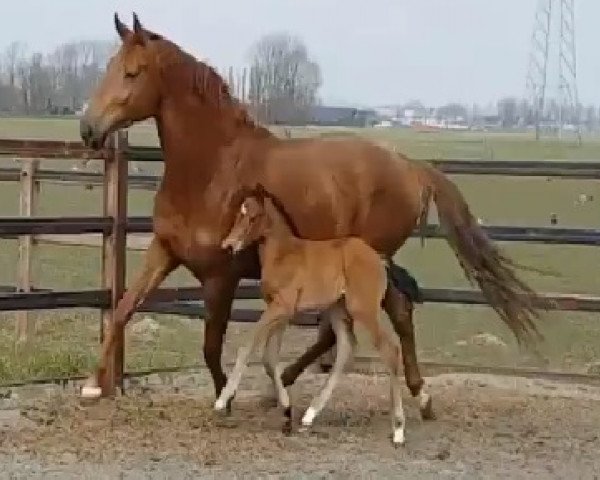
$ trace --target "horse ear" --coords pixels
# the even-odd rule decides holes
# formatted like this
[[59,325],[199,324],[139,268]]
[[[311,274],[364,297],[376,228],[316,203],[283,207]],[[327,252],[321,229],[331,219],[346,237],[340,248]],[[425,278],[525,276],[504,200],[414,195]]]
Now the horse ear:
[[131,34],[131,32],[127,26],[120,20],[117,13],[115,12],[114,16],[114,20],[115,28],[119,36],[122,40],[126,40],[124,39]]
[[136,38],[140,44],[145,45],[148,39],[148,34],[143,27],[136,13],[133,11],[133,32]]
[[133,12],[133,32],[137,34],[142,32],[143,30],[143,28],[139,19],[139,18],[135,12]]

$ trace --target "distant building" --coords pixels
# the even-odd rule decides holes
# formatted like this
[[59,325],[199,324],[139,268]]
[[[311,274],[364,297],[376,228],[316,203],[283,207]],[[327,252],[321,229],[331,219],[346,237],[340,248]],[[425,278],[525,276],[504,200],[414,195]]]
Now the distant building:
[[323,126],[336,126],[359,127],[371,126],[377,122],[377,115],[374,110],[366,109],[361,109],[349,107],[338,107],[318,105],[311,107],[307,124]]

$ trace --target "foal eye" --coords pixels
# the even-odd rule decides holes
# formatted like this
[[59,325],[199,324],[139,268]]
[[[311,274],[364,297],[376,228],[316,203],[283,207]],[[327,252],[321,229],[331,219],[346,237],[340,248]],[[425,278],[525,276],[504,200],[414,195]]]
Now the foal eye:
[[126,71],[124,75],[125,78],[129,79],[133,79],[137,77],[139,73],[140,72],[128,72]]

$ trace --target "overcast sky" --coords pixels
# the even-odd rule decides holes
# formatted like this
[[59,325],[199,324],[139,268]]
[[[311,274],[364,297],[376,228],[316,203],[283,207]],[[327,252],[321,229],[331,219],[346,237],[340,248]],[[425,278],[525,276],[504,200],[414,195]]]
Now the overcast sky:
[[[536,0],[211,0],[5,0],[0,7],[0,49],[15,39],[24,41],[33,49],[48,51],[61,42],[80,39],[111,39],[114,35],[112,15],[116,9],[129,24],[132,10],[136,11],[145,26],[165,35],[192,53],[220,67],[245,65],[250,45],[263,34],[278,31],[285,31],[301,36],[322,69],[324,83],[321,94],[326,102],[336,104],[352,103],[374,105],[397,103],[417,98],[431,105],[452,101],[487,103],[505,95],[523,95]],[[600,103],[600,0],[576,0],[579,90],[582,103]],[[552,78],[548,80],[550,93],[556,92],[556,80]]]

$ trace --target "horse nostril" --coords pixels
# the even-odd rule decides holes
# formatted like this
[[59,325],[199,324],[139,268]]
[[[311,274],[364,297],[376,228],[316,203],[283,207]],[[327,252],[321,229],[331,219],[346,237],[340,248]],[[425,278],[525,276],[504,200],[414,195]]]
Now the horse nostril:
[[80,122],[80,135],[82,140],[87,144],[89,143],[93,136],[93,131],[91,126],[89,123],[82,119]]

